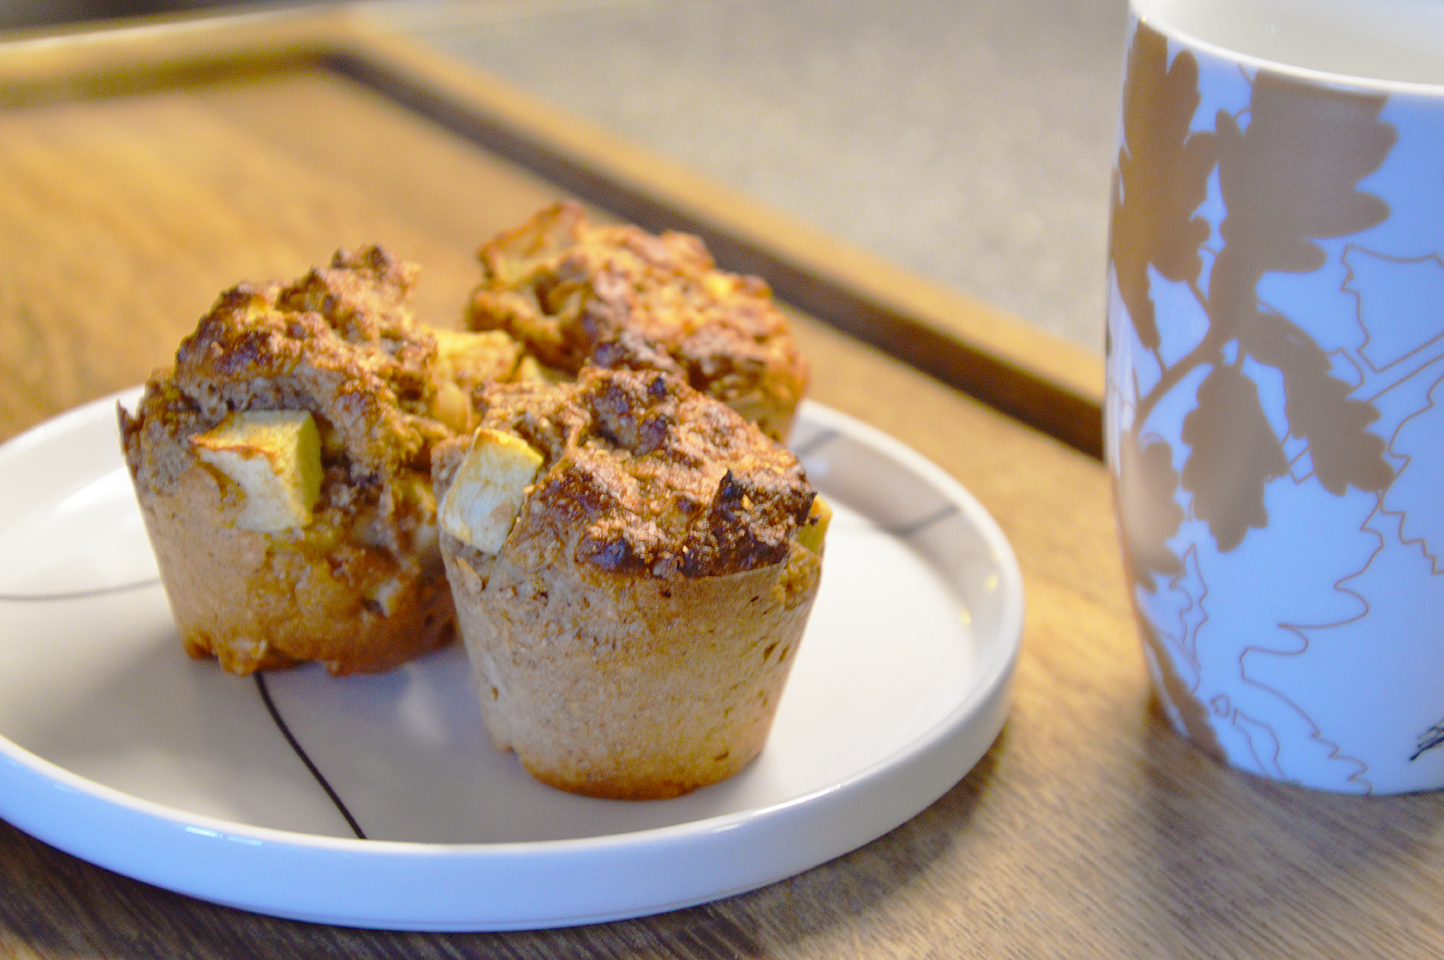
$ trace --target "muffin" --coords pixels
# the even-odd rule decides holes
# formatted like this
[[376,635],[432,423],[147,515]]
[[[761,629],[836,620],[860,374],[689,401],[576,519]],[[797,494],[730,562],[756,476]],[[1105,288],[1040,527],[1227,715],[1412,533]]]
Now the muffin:
[[239,674],[316,660],[334,674],[383,671],[449,642],[456,622],[437,539],[430,469],[434,444],[475,425],[469,393],[478,383],[514,374],[522,351],[503,334],[452,336],[443,351],[435,334],[415,323],[407,304],[416,269],[371,246],[337,253],[331,264],[289,284],[239,285],[224,293],[179,347],[173,365],[150,376],[134,415],[119,409],[122,446],[184,649],[196,658],[214,656],[226,670]]
[[808,379],[808,366],[791,334],[789,324],[764,280],[720,271],[700,238],[671,230],[656,236],[630,225],[592,225],[577,205],[559,202],[479,248],[483,276],[468,305],[466,325],[471,330],[503,330],[522,343],[541,365],[572,376],[588,365],[620,369],[654,369],[673,374],[700,391],[723,401],[774,439],[785,440]]
[[561,789],[594,797],[641,799],[673,797],[732,776],[753,760],[763,747],[820,582],[823,534],[828,514],[794,457],[731,408],[663,372],[588,368],[574,382],[498,384],[481,392],[481,427],[438,445],[433,462],[442,549],[489,736],[499,750],[514,750],[533,777]]

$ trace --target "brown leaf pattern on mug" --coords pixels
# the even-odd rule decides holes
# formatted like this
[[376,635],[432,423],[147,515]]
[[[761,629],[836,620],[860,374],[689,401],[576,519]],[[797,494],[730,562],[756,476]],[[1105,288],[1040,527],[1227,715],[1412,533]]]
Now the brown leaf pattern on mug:
[[1208,301],[1209,318],[1226,340],[1257,314],[1257,285],[1265,272],[1310,272],[1325,266],[1325,252],[1312,240],[1349,235],[1378,224],[1388,217],[1388,207],[1379,197],[1357,190],[1358,182],[1376,170],[1395,144],[1396,131],[1378,119],[1387,97],[1330,90],[1261,70],[1254,80],[1246,130],[1225,111],[1215,118],[1220,189],[1228,212],[1219,227],[1224,242],[1210,274]]
[[1121,294],[1143,345],[1150,350],[1159,346],[1148,273],[1150,264],[1168,280],[1196,282],[1203,267],[1199,249],[1211,232],[1206,219],[1192,215],[1205,198],[1208,176],[1215,164],[1212,133],[1190,133],[1189,126],[1199,103],[1197,61],[1184,53],[1168,64],[1166,40],[1154,31],[1140,31],[1130,50],[1123,100],[1124,147],[1120,148],[1113,187],[1110,252]]
[[1172,466],[1173,451],[1168,443],[1156,439],[1144,445],[1131,433],[1121,437],[1119,453],[1120,461],[1118,502],[1120,506],[1125,563],[1132,577],[1149,591],[1156,588],[1155,575],[1174,577],[1185,572],[1182,561],[1167,544],[1178,533],[1185,514],[1176,500],[1181,475]]
[[1234,365],[1218,365],[1205,377],[1198,390],[1198,406],[1184,418],[1181,437],[1192,449],[1181,475],[1183,488],[1192,494],[1194,515],[1207,522],[1221,550],[1227,552],[1237,547],[1249,529],[1267,526],[1268,516],[1264,501],[1264,487],[1288,470],[1282,447],[1260,404],[1257,385]]
[[[1307,273],[1324,267],[1327,254],[1315,240],[1352,235],[1388,219],[1388,204],[1358,187],[1391,152],[1398,133],[1379,117],[1388,98],[1305,84],[1262,69],[1253,78],[1248,109],[1238,116],[1219,111],[1213,135],[1188,131],[1200,101],[1197,61],[1185,51],[1168,63],[1166,38],[1141,22],[1136,27],[1125,86],[1124,137],[1114,189],[1114,230],[1109,249],[1123,302],[1143,347],[1159,358],[1159,378],[1137,399],[1132,427],[1118,442],[1122,469],[1148,469],[1139,440],[1153,408],[1185,382],[1198,382],[1195,408],[1185,416],[1181,438],[1189,447],[1179,478],[1195,516],[1207,524],[1221,551],[1232,551],[1251,530],[1268,524],[1264,488],[1288,470],[1282,439],[1262,406],[1257,384],[1244,373],[1245,359],[1276,369],[1284,380],[1284,433],[1306,441],[1316,477],[1328,492],[1384,491],[1394,478],[1383,439],[1367,430],[1380,414],[1331,371],[1329,357],[1301,327],[1260,304],[1258,286],[1268,272]],[[1148,274],[1150,265],[1171,282],[1186,282],[1208,318],[1208,329],[1191,349],[1164,362]],[[1154,489],[1164,478],[1155,475],[1142,482],[1120,482],[1120,518],[1143,526],[1136,536],[1135,581],[1150,589],[1153,575],[1174,569],[1167,543],[1155,540],[1168,524],[1159,522]],[[1215,168],[1225,212],[1204,290],[1201,254],[1210,229],[1199,211]]]
[[1154,627],[1146,618],[1139,617],[1139,625],[1145,641],[1151,648],[1158,668],[1162,687],[1161,695],[1174,710],[1189,739],[1207,755],[1226,762],[1227,756],[1210,723],[1206,705],[1199,700],[1196,689],[1186,683],[1173,663],[1171,652]]
[[1286,414],[1292,433],[1308,441],[1314,471],[1324,487],[1335,495],[1343,495],[1350,486],[1367,492],[1383,492],[1394,479],[1395,471],[1385,458],[1386,443],[1383,438],[1366,429],[1380,417],[1373,404],[1350,398],[1351,385],[1331,374],[1328,356],[1302,329],[1278,314],[1262,313],[1241,332],[1241,346],[1250,356],[1283,371],[1286,391]]

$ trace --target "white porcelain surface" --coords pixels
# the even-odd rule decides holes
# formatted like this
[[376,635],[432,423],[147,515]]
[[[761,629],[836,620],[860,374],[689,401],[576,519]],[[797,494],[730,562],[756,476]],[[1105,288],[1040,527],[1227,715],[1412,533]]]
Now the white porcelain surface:
[[1022,621],[1022,584],[1010,546],[980,505],[950,477],[888,437],[818,405],[805,406],[793,442],[814,480],[836,508],[820,595],[768,745],[760,759],[734,779],[675,800],[636,804],[586,799],[542,787],[486,742],[461,649],[451,648],[383,676],[335,679],[312,667],[268,675],[265,685],[287,727],[340,802],[334,803],[267,713],[258,684],[185,657],[174,632],[118,449],[112,399],[80,408],[0,446],[0,817],[52,845],[119,872],[208,900],[269,914],[348,925],[408,929],[494,929],[560,926],[657,912],[728,896],[789,876],[852,850],[913,817],[968,773],[1005,722]]

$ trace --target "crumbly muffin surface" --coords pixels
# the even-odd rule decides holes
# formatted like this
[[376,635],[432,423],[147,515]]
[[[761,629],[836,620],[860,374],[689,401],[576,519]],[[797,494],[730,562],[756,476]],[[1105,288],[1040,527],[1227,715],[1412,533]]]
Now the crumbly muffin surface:
[[[134,415],[119,411],[123,446],[185,645],[194,656],[217,655],[227,669],[240,673],[320,659],[335,673],[385,670],[449,639],[454,622],[437,540],[429,466],[433,446],[455,432],[439,400],[437,338],[414,321],[406,304],[416,270],[375,247],[337,253],[331,264],[288,284],[239,285],[226,292],[179,347],[173,367],[152,374]],[[193,440],[235,413],[267,410],[305,411],[313,416],[320,439],[322,479],[310,522],[291,531],[264,533],[238,529],[235,521],[246,492],[198,458]]]
[[152,375],[128,433],[142,430],[157,436],[145,447],[156,455],[153,462],[135,464],[158,489],[193,463],[186,437],[213,427],[235,410],[301,410],[313,413],[322,437],[325,480],[316,510],[321,534],[363,523],[358,539],[374,540],[400,553],[418,536],[433,536],[434,504],[428,481],[432,445],[454,432],[435,415],[436,383],[430,372],[437,360],[436,338],[415,323],[406,304],[416,271],[375,246],[353,252],[339,251],[328,268],[313,270],[292,284],[238,285],[227,291],[178,348],[174,368]]
[[373,246],[355,253],[340,251],[326,270],[313,270],[293,284],[256,287],[245,283],[227,291],[178,348],[174,373],[175,384],[204,417],[217,422],[233,410],[303,409],[325,419],[333,449],[344,448],[347,467],[358,475],[424,463],[430,444],[445,432],[430,415],[437,387],[428,372],[438,358],[435,338],[415,325],[406,303],[416,270]]
[[[588,368],[574,384],[550,385],[533,383],[496,385],[480,394],[483,426],[516,434],[543,454],[544,462],[518,523],[518,538],[541,537],[567,542],[578,532],[574,559],[606,572],[694,578],[720,576],[778,563],[789,554],[789,541],[806,521],[815,495],[797,459],[730,408],[658,371],[601,370]],[[439,448],[438,492],[441,496],[466,447],[462,437]]]
[[660,370],[678,376],[694,388],[718,398],[758,424],[774,439],[784,439],[807,382],[807,364],[790,333],[789,323],[763,280],[722,271],[696,236],[670,231],[655,235],[629,225],[592,225],[576,205],[557,204],[480,248],[483,278],[474,292],[466,321],[473,330],[503,329],[522,342],[543,363],[575,375],[586,364],[611,368]]

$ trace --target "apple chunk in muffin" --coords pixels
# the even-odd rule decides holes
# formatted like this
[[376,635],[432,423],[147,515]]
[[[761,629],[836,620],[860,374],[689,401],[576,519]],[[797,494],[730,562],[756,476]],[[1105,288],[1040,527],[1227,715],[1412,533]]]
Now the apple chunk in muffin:
[[310,525],[322,482],[320,441],[314,418],[308,411],[260,410],[233,413],[215,427],[190,438],[198,457],[231,479],[241,491],[244,507],[235,520],[237,527],[261,533],[278,534]]
[[445,532],[483,552],[494,553],[500,550],[525,500],[527,491],[544,461],[541,454],[519,437],[480,427],[473,435],[469,449],[452,476],[451,483],[439,509],[439,524]]

